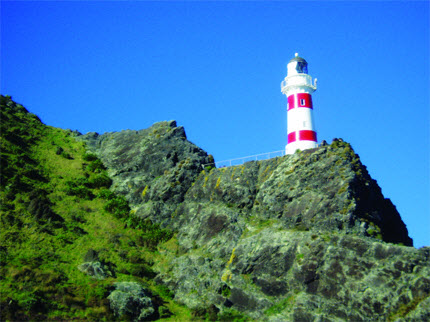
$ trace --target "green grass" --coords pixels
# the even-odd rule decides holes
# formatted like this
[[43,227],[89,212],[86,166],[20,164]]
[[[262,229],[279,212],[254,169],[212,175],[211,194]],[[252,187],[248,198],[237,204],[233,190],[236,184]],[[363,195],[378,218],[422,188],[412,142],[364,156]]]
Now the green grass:
[[[162,312],[171,311],[178,320],[189,317],[191,311],[174,303],[168,291],[151,279],[155,276],[152,266],[159,256],[157,249],[159,244],[167,241],[173,236],[172,232],[146,222],[142,222],[130,215],[130,209],[124,197],[115,194],[108,189],[111,183],[103,164],[95,155],[87,153],[84,143],[75,140],[71,131],[46,126],[34,115],[8,97],[1,96],[1,167],[0,184],[1,212],[0,253],[1,257],[0,284],[1,320],[86,320],[109,321],[115,318],[109,308],[108,295],[115,281],[138,281],[151,290],[155,296],[163,298]],[[96,250],[99,260],[113,268],[114,275],[103,280],[96,280],[76,269],[83,261],[88,250]]]

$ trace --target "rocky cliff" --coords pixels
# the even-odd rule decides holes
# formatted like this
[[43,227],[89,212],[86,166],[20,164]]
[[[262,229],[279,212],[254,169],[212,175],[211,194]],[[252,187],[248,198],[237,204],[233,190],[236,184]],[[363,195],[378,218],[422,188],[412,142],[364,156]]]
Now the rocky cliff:
[[7,96],[0,96],[0,159],[1,163],[0,180],[0,319],[6,321],[47,320],[160,320],[277,321],[387,321],[424,321],[430,319],[430,247],[415,249],[404,224],[393,204],[382,195],[381,191],[349,144],[339,140],[297,154],[226,168],[215,169],[212,157],[186,139],[185,131],[173,121],[158,123],[146,130],[85,135],[44,125],[38,118]]
[[90,133],[77,138],[87,143],[87,148],[100,157],[113,181],[113,190],[125,196],[131,206],[134,216],[150,220],[174,231],[176,236],[158,248],[162,258],[152,266],[157,273],[156,281],[165,284],[173,293],[176,300],[199,312],[200,316],[215,319],[225,311],[237,311],[251,319],[313,321],[327,321],[339,319],[358,320],[424,320],[430,318],[430,248],[414,249],[406,228],[393,204],[382,195],[381,191],[349,144],[339,139],[316,149],[264,161],[250,162],[240,166],[219,169],[204,165],[213,163],[213,158],[186,139],[184,129],[172,121],[158,123],[146,130],[102,134]]

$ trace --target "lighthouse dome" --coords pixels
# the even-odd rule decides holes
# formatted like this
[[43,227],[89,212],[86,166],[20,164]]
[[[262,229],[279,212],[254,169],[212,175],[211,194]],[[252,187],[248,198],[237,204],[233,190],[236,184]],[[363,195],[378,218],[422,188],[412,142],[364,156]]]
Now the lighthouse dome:
[[291,59],[288,64],[288,73],[289,75],[296,74],[308,74],[308,70],[307,66],[308,64],[304,58],[298,56],[298,53],[296,53],[294,58]]
[[291,62],[299,62],[303,63],[307,65],[307,63],[305,59],[301,57],[297,56],[296,56],[289,61]]

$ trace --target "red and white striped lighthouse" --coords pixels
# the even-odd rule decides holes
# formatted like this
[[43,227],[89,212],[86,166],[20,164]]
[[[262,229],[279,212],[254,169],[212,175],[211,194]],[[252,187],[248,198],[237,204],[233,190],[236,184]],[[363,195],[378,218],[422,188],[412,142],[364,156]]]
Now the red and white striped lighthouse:
[[287,66],[287,75],[281,84],[281,92],[286,95],[288,100],[287,115],[287,125],[288,141],[286,147],[286,154],[294,154],[297,149],[302,150],[309,149],[317,147],[317,135],[314,129],[312,96],[311,95],[316,89],[317,78],[312,84],[312,77],[308,75],[307,62],[296,53],[294,58],[290,60]]

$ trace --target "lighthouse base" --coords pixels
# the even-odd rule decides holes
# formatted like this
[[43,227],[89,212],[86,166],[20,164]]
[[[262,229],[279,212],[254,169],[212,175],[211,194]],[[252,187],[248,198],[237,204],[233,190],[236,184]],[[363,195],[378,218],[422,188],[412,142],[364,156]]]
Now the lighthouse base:
[[286,145],[285,152],[285,154],[290,155],[288,154],[293,154],[298,150],[303,150],[317,148],[318,146],[317,142],[313,141],[296,141],[298,142],[293,142]]

